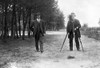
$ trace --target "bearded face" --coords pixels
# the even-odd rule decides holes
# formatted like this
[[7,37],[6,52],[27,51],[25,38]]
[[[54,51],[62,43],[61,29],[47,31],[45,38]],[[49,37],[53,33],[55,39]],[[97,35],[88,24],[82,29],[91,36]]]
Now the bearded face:
[[41,20],[40,15],[37,16],[37,21],[40,22]]
[[69,16],[69,20],[74,21],[75,19],[75,15],[76,17],[75,13],[71,13]]

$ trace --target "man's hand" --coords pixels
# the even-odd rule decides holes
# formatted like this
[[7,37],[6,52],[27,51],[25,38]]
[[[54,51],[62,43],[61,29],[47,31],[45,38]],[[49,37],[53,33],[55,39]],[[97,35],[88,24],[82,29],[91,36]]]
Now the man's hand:
[[79,27],[76,27],[74,30],[76,31]]

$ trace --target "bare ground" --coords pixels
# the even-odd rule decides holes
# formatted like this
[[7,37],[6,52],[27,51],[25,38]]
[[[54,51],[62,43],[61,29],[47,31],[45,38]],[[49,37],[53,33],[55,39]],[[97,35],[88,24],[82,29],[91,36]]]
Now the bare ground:
[[[100,42],[97,40],[91,38],[85,37],[87,36],[82,36],[82,38],[81,38],[83,43],[84,49],[86,51],[82,52],[84,51],[77,51],[75,46],[74,47],[74,51],[69,51],[69,48],[68,39],[67,39],[63,48],[62,52],[60,52],[60,50],[63,40],[65,36],[65,32],[63,31],[58,31],[60,32],[56,31],[55,32],[51,31],[47,31],[47,34],[45,35],[44,42],[44,53],[36,52],[35,49],[34,42],[34,38],[27,39],[23,41],[24,40],[18,39],[20,40],[8,40],[5,44],[5,42],[0,41],[0,68],[100,68]],[[69,58],[70,56],[74,58]],[[73,44],[75,45],[75,43]]]

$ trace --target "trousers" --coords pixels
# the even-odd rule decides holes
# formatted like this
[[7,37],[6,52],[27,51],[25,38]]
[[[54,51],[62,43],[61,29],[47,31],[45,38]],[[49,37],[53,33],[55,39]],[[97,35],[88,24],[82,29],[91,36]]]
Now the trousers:
[[73,48],[73,40],[75,36],[75,41],[77,50],[80,50],[79,39],[79,37],[76,32],[73,36],[73,33],[71,33],[73,32],[69,33],[69,47],[72,52]]
[[39,51],[39,49],[42,53],[43,51],[43,36],[42,36],[39,38],[35,37],[35,46],[37,51]]

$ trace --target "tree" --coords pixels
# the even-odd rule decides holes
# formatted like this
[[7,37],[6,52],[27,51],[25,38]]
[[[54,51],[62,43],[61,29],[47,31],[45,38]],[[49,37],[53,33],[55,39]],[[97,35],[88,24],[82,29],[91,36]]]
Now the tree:
[[81,30],[86,31],[88,27],[88,24],[85,23],[82,27]]
[[[9,35],[9,33],[11,33],[11,37],[14,38],[19,37],[23,39],[25,38],[25,31],[29,32],[28,33],[29,38],[30,36],[30,29],[29,29],[32,22],[31,23],[32,15],[35,17],[35,14],[40,13],[42,17],[42,19],[47,23],[44,23],[48,26],[49,24],[49,27],[46,27],[51,29],[54,28],[58,29],[63,27],[64,23],[64,16],[62,12],[58,9],[57,1],[53,0],[0,0],[0,5],[1,7],[2,5],[2,9],[0,6],[0,18],[1,23],[0,23],[2,31],[2,36],[3,38],[7,38]],[[22,31],[22,36],[21,34]],[[34,18],[32,19],[36,19]]]
[[100,18],[98,24],[100,25]]

